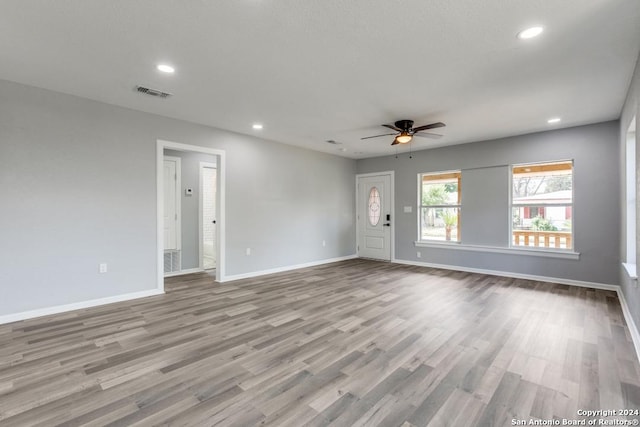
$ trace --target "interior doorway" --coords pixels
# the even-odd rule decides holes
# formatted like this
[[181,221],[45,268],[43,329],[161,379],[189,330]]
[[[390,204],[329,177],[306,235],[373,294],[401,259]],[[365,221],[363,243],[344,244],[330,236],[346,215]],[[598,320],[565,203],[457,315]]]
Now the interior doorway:
[[216,228],[217,226],[216,213],[217,168],[215,163],[204,162],[200,162],[199,166],[200,186],[200,195],[199,199],[200,203],[199,210],[200,226],[199,224],[200,236],[200,265],[203,270],[210,270],[216,268]]
[[[212,252],[215,260],[215,281],[222,282],[225,278],[225,170],[226,159],[224,150],[210,148],[162,140],[158,140],[156,148],[156,168],[157,228],[156,250],[157,258],[157,288],[164,292],[165,215],[165,183],[164,150],[171,150],[189,153],[202,153],[215,156],[213,159],[216,171],[214,205],[215,233]],[[185,201],[192,199],[190,194],[199,194],[188,186],[177,190],[178,197],[186,196]],[[194,242],[197,250],[198,242]],[[182,240],[186,239],[183,234]],[[197,181],[193,186],[197,186]]]

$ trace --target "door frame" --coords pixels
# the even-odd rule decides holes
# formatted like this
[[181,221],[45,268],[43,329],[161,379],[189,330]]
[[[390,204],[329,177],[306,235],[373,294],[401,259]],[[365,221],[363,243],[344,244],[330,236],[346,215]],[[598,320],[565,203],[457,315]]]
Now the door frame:
[[390,186],[389,191],[391,219],[390,242],[390,262],[395,262],[395,223],[396,225],[395,216],[396,216],[394,192],[395,184],[395,171],[389,170],[390,171],[385,171],[369,173],[356,174],[355,186],[356,188],[355,195],[356,193],[356,255],[360,258],[359,241],[360,237],[359,224],[359,216],[361,215],[360,208],[359,179],[367,177],[386,175],[390,175]]
[[225,231],[226,227],[225,216],[225,203],[226,199],[225,190],[226,152],[223,150],[157,139],[156,144],[156,196],[157,200],[156,209],[156,228],[157,232],[156,243],[156,257],[157,263],[156,274],[157,288],[164,293],[164,262],[163,255],[164,237],[163,214],[164,199],[163,182],[163,162],[165,149],[209,154],[217,156],[217,167],[218,177],[217,181],[216,204],[217,231],[216,248],[217,257],[216,276],[216,282],[223,282],[225,278],[225,256],[226,240]]
[[[217,170],[217,163],[199,161],[199,176],[199,204],[198,208],[199,228],[198,239],[199,237],[199,268],[204,271],[204,256],[203,249],[204,251],[203,238],[204,238],[203,231],[204,226],[203,213],[203,174],[202,172],[204,168],[212,168]],[[216,268],[218,263],[218,255],[216,252],[215,256]],[[216,217],[216,241],[217,239],[217,219]],[[216,183],[218,178],[216,173]],[[216,207],[216,213],[217,211],[217,205]],[[217,193],[216,198],[217,200]]]
[[[175,180],[176,192],[176,204],[175,208],[177,217],[176,218],[176,250],[181,251],[181,230],[182,226],[181,205],[181,199],[182,201],[181,192],[181,158],[179,157],[164,155],[162,161],[167,160],[176,162],[176,176]],[[163,249],[164,251],[164,233],[163,235],[163,242],[162,240]],[[164,201],[164,182],[163,184],[163,203]],[[162,220],[164,226],[164,217]],[[180,257],[182,257],[182,253],[180,253]],[[164,202],[163,204],[163,210],[164,208]]]

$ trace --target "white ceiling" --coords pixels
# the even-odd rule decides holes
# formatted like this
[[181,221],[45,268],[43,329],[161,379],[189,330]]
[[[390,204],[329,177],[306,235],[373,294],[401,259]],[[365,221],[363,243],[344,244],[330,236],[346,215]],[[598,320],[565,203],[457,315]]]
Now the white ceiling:
[[[636,0],[302,0],[3,0],[0,4],[0,78],[269,139],[354,158],[394,153],[391,137],[363,141],[359,138],[388,131],[378,125],[401,119],[413,119],[419,125],[441,120],[446,123],[441,140],[414,139],[413,150],[590,123],[618,118],[640,48],[640,1]],[[170,99],[158,99],[135,93],[133,87],[140,84],[175,94]],[[517,40],[516,32],[535,24],[545,26],[545,32],[535,40]],[[177,73],[169,75],[158,73],[154,66],[162,62],[174,65]],[[552,127],[545,121],[559,115],[564,121]],[[256,122],[264,123],[264,130],[254,131],[250,126]],[[324,142],[331,139],[341,142],[340,147]]]

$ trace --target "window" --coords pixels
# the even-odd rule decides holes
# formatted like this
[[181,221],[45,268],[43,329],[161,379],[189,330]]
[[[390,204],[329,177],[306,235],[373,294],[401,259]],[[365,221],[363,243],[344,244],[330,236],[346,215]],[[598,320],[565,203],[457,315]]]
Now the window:
[[636,265],[636,152],[635,148],[636,142],[636,122],[634,117],[627,131],[626,150],[626,264]]
[[518,165],[512,166],[512,246],[557,249],[573,249],[572,219],[573,215],[573,161],[563,161],[560,162]]
[[420,207],[419,211],[420,221],[420,231],[419,240],[435,240],[460,242],[460,234],[461,194],[460,192],[461,175],[459,171],[436,173],[419,175],[419,195]]

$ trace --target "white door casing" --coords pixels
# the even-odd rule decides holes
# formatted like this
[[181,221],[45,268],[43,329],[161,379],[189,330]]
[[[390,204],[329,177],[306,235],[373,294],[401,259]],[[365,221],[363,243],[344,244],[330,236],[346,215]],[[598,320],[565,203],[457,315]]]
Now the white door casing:
[[164,292],[164,252],[163,248],[164,238],[163,210],[164,206],[164,185],[163,166],[165,149],[189,152],[202,153],[216,156],[217,177],[216,200],[216,233],[216,266],[215,275],[217,283],[226,281],[226,227],[225,223],[226,213],[225,205],[226,197],[226,154],[225,150],[218,149],[158,139],[156,143],[156,234],[156,284],[159,291]]
[[163,222],[164,232],[164,250],[180,250],[180,228],[179,224],[180,204],[180,158],[177,157],[165,156],[163,164],[163,189],[164,193],[163,214],[164,224]]
[[392,257],[392,232],[393,222],[392,213],[393,207],[392,172],[384,172],[377,174],[357,175],[357,198],[358,256],[363,257],[389,261]]

